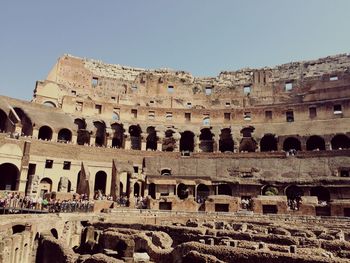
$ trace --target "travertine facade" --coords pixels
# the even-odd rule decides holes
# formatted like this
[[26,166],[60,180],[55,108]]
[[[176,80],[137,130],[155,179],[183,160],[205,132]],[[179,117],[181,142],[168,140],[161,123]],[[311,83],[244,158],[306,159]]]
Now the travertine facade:
[[[16,190],[34,196],[53,191],[64,193],[88,193],[91,198],[97,189],[116,198],[127,194],[133,206],[135,196],[149,196],[148,207],[154,209],[221,211],[239,211],[242,206],[242,198],[252,200],[254,212],[264,212],[350,216],[350,55],[343,54],[310,61],[289,63],[272,68],[246,69],[230,72],[221,72],[217,77],[197,78],[186,72],[165,69],[149,70],[107,64],[92,60],[65,55],[59,58],[45,80],[37,82],[32,103],[5,97],[0,97],[1,142],[0,153],[1,161],[0,172],[6,175],[1,183],[1,190]],[[289,209],[287,203],[296,193],[303,196],[303,203],[297,211]]]

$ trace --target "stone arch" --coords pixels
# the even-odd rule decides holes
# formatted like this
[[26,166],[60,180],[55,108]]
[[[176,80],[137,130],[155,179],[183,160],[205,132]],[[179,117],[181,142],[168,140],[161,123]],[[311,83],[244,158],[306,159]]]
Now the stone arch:
[[122,124],[116,123],[115,123],[111,125],[111,127],[113,131],[112,143],[112,147],[119,148],[124,148],[124,131],[125,131]]
[[173,134],[176,133],[172,130],[169,129],[165,131],[165,136],[163,140],[162,147],[162,151],[173,152],[175,148],[176,142],[175,137],[174,139]]
[[291,185],[285,188],[285,195],[286,195],[288,199],[295,199],[304,195],[303,190],[299,187],[295,185]]
[[231,130],[230,128],[226,128],[221,130],[219,141],[219,151],[222,152],[233,152],[234,150],[234,142],[232,138]]
[[45,126],[40,127],[38,135],[38,139],[44,140],[48,140],[48,141],[52,139],[53,131],[50,127],[45,125]]
[[146,139],[146,149],[149,150],[153,150],[153,151],[157,150],[157,140],[158,142],[157,134],[155,128],[156,127],[151,126],[146,129],[148,135]]
[[330,200],[330,193],[328,189],[322,186],[315,186],[317,187],[312,187],[310,190],[310,196],[317,196],[319,202],[326,201],[324,202],[329,202]]
[[218,186],[218,195],[225,195],[232,196],[232,190],[229,184],[221,184],[219,185]]
[[189,192],[188,188],[185,184],[181,183],[177,186],[177,196],[181,199],[183,200],[184,199],[188,198]]
[[20,108],[14,107],[14,110],[20,119],[21,120],[22,130],[22,134],[26,136],[32,136],[33,132],[33,125],[31,120],[25,112]]
[[85,119],[76,118],[74,121],[74,122],[77,126],[77,144],[80,145],[90,144],[90,132],[87,130],[86,129],[87,125]]
[[11,163],[4,163],[0,165],[0,190],[12,190],[10,191],[18,190],[18,186],[17,181],[19,178],[19,174],[20,176],[19,170],[16,165],[15,165]]
[[107,179],[107,175],[106,172],[102,171],[98,171],[95,175],[94,190],[94,192],[99,191],[101,191],[102,194],[105,194],[106,190]]
[[261,189],[261,194],[267,196],[274,196],[279,194],[279,192],[277,188],[275,186],[271,185],[264,185]]
[[8,120],[8,116],[1,108],[0,111],[0,131],[2,132],[6,132],[7,130],[6,128]]
[[42,104],[49,107],[57,108],[57,106],[54,102],[50,101],[46,101]]
[[213,148],[214,142],[213,137],[214,135],[209,128],[205,128],[201,129],[199,138],[200,140],[200,146],[199,144],[200,149],[204,152],[213,152]]
[[141,150],[141,133],[142,131],[139,125],[132,125],[129,127],[129,131],[131,143],[131,149],[136,150]]
[[255,128],[251,126],[247,127],[246,127],[241,130],[241,133],[243,137],[240,142],[239,151],[242,152],[255,152],[257,147],[257,143],[256,142],[252,137],[252,133],[253,133]]
[[284,140],[283,145],[283,149],[284,151],[295,150],[300,151],[301,149],[301,144],[300,140],[295,137],[288,137]]
[[344,134],[337,134],[331,139],[331,143],[332,149],[336,150],[341,149],[346,149],[350,148],[350,138]]
[[101,147],[106,145],[106,126],[104,122],[100,121],[96,121],[93,123],[95,128],[96,128],[95,133],[95,145]]
[[266,152],[277,151],[277,140],[273,134],[266,134],[261,138],[260,143],[260,151],[262,152]]
[[72,139],[72,133],[69,129],[65,128],[61,129],[58,133],[58,142],[61,142],[66,143],[71,141]]
[[313,135],[308,138],[306,142],[306,149],[307,151],[320,150],[325,150],[325,142],[323,138],[319,136]]
[[135,182],[134,185],[134,194],[133,192],[134,196],[135,197],[139,197],[140,195],[140,184],[137,182]]
[[203,202],[204,201],[205,201],[210,194],[210,191],[208,186],[204,184],[198,184],[197,187],[197,201]]
[[40,194],[41,197],[44,197],[45,193],[51,192],[52,190],[52,180],[49,178],[46,177],[41,179],[39,184]]
[[151,183],[150,185],[149,183],[148,192],[151,197],[151,198],[156,199],[156,185],[153,183]]
[[193,152],[194,150],[194,133],[190,131],[183,131],[185,132],[181,133],[180,144],[180,151],[188,151]]

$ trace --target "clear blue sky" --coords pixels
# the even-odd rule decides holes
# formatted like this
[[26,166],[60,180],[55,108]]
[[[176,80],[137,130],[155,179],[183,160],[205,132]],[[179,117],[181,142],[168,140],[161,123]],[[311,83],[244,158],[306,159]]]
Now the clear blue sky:
[[65,53],[98,59],[109,63],[148,68],[158,68],[165,67],[188,71],[197,76],[216,76],[221,70],[233,70],[245,67],[256,67],[271,66],[292,61],[312,59],[333,54],[350,52],[350,0],[344,0],[226,0],[94,0],[61,0],[57,1],[39,0],[27,1],[9,0],[0,3],[0,94],[23,99],[31,99],[36,80],[44,79],[58,57]]

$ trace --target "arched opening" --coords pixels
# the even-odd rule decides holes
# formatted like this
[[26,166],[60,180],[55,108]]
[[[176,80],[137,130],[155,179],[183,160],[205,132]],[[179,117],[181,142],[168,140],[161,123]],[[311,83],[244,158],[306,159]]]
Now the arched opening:
[[177,195],[181,200],[182,198],[182,200],[187,198],[189,194],[189,192],[188,188],[185,184],[181,183],[180,183],[177,188]]
[[330,200],[330,192],[326,188],[321,186],[317,186],[310,189],[310,196],[317,196],[319,204],[320,203],[324,203],[324,202],[328,203]]
[[122,125],[117,123],[113,124],[112,123],[111,127],[113,131],[112,146],[112,147],[119,148],[124,148],[124,129]]
[[186,131],[182,133],[181,132],[180,147],[180,151],[188,151],[193,152],[194,148],[194,133],[190,131]]
[[77,126],[77,144],[80,145],[90,144],[90,132],[86,130],[87,125],[85,120],[77,118],[77,119],[74,120],[74,122]]
[[0,165],[0,190],[17,190],[17,180],[19,177],[19,171],[17,167],[13,164],[9,163],[4,163]]
[[131,142],[131,149],[136,150],[141,150],[141,129],[139,125],[132,125],[129,127],[129,131]]
[[213,143],[214,143],[213,139],[213,135],[209,128],[206,128],[202,129],[199,137],[200,141],[200,149],[204,152],[213,152]]
[[170,130],[166,130],[168,131],[165,131],[165,138],[163,139],[162,150],[162,151],[173,152],[175,148],[176,142],[176,141],[173,137],[174,131]]
[[0,108],[0,132],[5,132],[7,131],[6,127],[8,119],[8,117],[6,113],[2,110]]
[[65,129],[61,129],[58,134],[58,142],[66,143],[71,141],[72,137],[72,133],[69,129],[63,128]]
[[31,119],[28,116],[21,108],[17,108],[15,107],[14,109],[19,118],[20,118],[22,127],[22,134],[25,136],[31,136],[33,133],[33,127]]
[[151,127],[153,126],[147,128],[147,133],[148,135],[146,139],[146,149],[149,150],[157,150],[157,136],[155,128],[155,127]]
[[299,151],[301,150],[301,144],[299,140],[297,138],[293,137],[289,137],[285,139],[283,143],[283,150],[286,151],[294,150]]
[[50,231],[53,237],[57,239],[58,239],[58,233],[56,229],[54,228],[53,227]]
[[205,199],[206,200],[210,193],[209,187],[203,184],[199,184],[197,187],[197,202],[200,203],[204,203]]
[[234,142],[232,138],[231,129],[227,128],[223,129],[221,131],[219,142],[219,148],[220,152],[233,152],[234,148]]
[[139,197],[140,195],[140,187],[139,183],[136,182],[134,185],[134,197]]
[[290,185],[292,186],[288,186],[285,190],[285,193],[288,199],[292,199],[292,200],[297,198],[301,198],[299,197],[303,196],[303,192],[301,188],[295,185]]
[[319,136],[310,136],[306,142],[306,149],[307,151],[320,150],[325,150],[325,142],[323,138]]
[[252,126],[244,128],[241,131],[241,133],[243,137],[240,142],[239,151],[242,152],[255,152],[255,151],[257,147],[256,141],[252,138],[252,134],[254,130],[254,127],[250,127]]
[[161,175],[164,176],[171,176],[171,169],[167,168],[165,168],[161,170]]
[[331,141],[331,145],[333,150],[344,149],[346,149],[350,148],[350,138],[347,136],[343,134],[338,134],[333,137]]
[[106,189],[107,175],[104,171],[98,171],[95,176],[94,188],[94,192],[102,192],[100,193],[105,194]]
[[148,192],[151,197],[151,198],[155,199],[156,197],[156,185],[154,183],[150,183],[152,184],[149,184],[148,188]]
[[93,122],[96,129],[95,132],[95,145],[101,147],[106,145],[106,127],[104,123],[99,121]]
[[42,104],[49,107],[57,108],[55,107],[57,107],[55,103],[50,101],[46,101]]
[[45,194],[51,192],[52,190],[52,180],[49,178],[45,178],[41,179],[39,187],[40,189],[40,196],[43,197],[44,197]]
[[267,196],[275,196],[279,194],[279,192],[277,188],[271,185],[267,185],[263,186],[261,190],[261,194]]
[[263,136],[260,141],[260,151],[262,152],[266,152],[277,151],[277,141],[275,137],[275,135],[271,134],[267,134]]
[[42,126],[39,130],[38,138],[42,140],[48,140],[48,141],[52,139],[52,136],[53,132],[51,128],[47,126]]
[[218,186],[218,195],[225,195],[232,196],[232,190],[230,186],[231,185],[225,184],[221,184],[219,185]]

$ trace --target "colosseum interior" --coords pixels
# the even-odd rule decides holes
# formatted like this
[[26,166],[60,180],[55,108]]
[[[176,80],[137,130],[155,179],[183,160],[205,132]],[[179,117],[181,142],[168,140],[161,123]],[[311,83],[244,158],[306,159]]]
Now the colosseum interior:
[[341,54],[310,61],[294,62],[272,67],[221,72],[217,77],[195,77],[186,72],[166,69],[148,70],[104,63],[100,61],[64,55],[58,59],[45,80],[37,81],[31,102],[0,96],[0,191],[2,200],[12,194],[37,200],[71,200],[83,195],[93,202],[93,211],[70,213],[0,206],[0,263],[42,263],[166,262],[285,262],[350,262],[350,54]]

